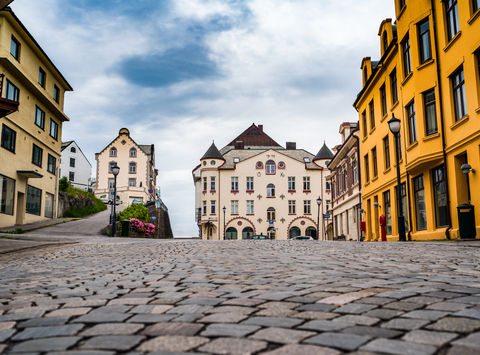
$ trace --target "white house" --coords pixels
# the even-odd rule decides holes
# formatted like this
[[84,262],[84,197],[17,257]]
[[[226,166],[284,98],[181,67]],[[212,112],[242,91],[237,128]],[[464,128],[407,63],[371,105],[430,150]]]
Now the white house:
[[92,171],[92,166],[75,141],[70,141],[68,142],[62,142],[61,151],[60,177],[67,177],[69,181],[73,186],[81,189],[87,191],[90,186]]

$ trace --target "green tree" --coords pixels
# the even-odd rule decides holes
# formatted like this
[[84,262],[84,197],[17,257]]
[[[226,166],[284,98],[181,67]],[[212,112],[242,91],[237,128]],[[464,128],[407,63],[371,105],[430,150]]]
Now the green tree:
[[143,222],[148,222],[148,208],[146,207],[142,204],[136,204],[134,203],[128,207],[124,210],[118,213],[120,222],[122,220],[135,218]]

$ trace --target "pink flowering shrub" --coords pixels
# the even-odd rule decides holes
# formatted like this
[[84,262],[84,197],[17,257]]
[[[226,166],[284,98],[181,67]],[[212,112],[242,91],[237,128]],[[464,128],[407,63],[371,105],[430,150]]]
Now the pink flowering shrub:
[[155,231],[155,225],[154,225],[150,223],[145,223],[137,219],[130,219],[131,227],[132,230],[136,232],[145,233],[145,236],[149,237],[154,235]]

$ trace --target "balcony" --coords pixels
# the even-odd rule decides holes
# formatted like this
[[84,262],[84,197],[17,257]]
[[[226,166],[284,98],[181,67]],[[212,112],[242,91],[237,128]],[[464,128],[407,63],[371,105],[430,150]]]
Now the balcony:
[[8,115],[18,110],[19,105],[19,101],[14,101],[3,97],[2,92],[3,94],[3,87],[5,74],[0,74],[0,118]]

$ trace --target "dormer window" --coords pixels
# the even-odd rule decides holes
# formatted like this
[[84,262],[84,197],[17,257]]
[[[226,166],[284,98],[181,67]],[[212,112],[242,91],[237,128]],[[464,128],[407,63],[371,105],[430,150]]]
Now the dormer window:
[[270,160],[266,162],[266,174],[269,175],[273,175],[275,174],[275,170],[276,166],[275,167],[275,162],[271,160]]
[[75,147],[71,147],[70,151],[72,152],[70,153],[76,153],[76,148]]
[[215,160],[211,160],[210,164],[213,166],[215,165]]
[[234,164],[235,163],[239,163],[240,162],[240,158],[236,157],[233,159]]
[[383,48],[383,52],[384,54],[387,50],[388,46],[388,38],[387,33],[385,30],[382,35],[382,42]]
[[110,157],[116,157],[117,155],[117,149],[114,147],[113,146],[110,150]]
[[368,77],[368,71],[366,66],[364,66],[363,72],[365,85],[367,83]]
[[305,163],[310,163],[310,158],[308,157],[304,157],[303,159]]

